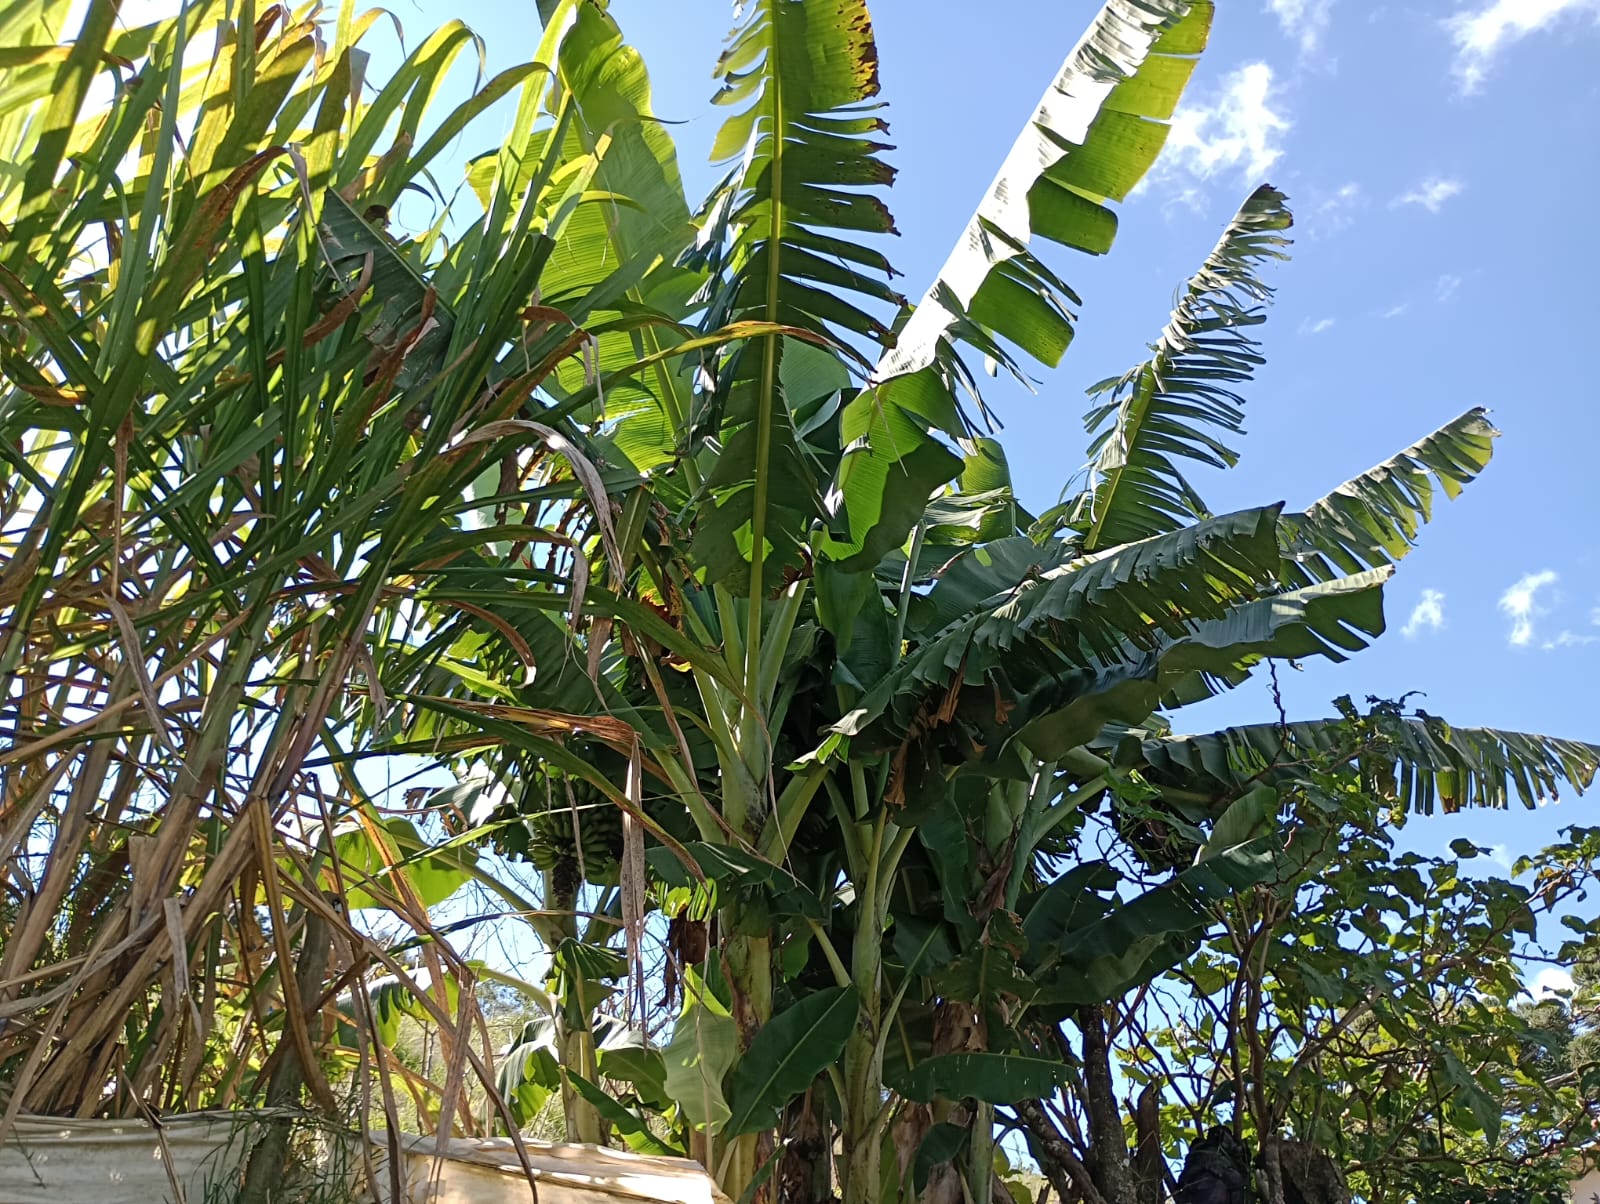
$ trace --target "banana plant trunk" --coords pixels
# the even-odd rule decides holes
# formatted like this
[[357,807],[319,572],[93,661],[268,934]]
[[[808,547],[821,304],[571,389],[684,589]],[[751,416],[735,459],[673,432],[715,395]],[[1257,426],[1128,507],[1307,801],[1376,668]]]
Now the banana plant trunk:
[[861,1009],[857,1024],[846,1043],[843,1059],[844,1097],[841,1102],[842,1155],[841,1182],[844,1204],[878,1204],[882,1191],[882,1114],[885,1106],[882,1076],[883,1046],[879,1038],[880,1019],[881,931],[864,922],[855,939],[852,975],[861,997]]
[[[719,765],[723,782],[722,819],[727,828],[755,848],[759,843],[771,767],[767,746],[769,717],[764,705],[740,704],[736,711],[731,700],[723,700],[727,705],[722,722],[732,744],[719,747]],[[737,1026],[739,1051],[742,1056],[773,1013],[774,966],[771,934],[756,930],[737,903],[724,903],[720,910],[723,966],[731,994],[731,1011]],[[707,1166],[725,1192],[737,1200],[748,1199],[759,1168],[763,1137],[770,1148],[770,1133],[741,1134],[715,1154],[716,1164]],[[759,669],[764,628],[757,576],[743,633],[744,647],[730,650],[733,669],[743,672],[745,698],[765,701]],[[782,648],[782,633],[776,633],[773,642]],[[737,631],[736,621],[724,631]]]
[[[738,1029],[740,1052],[747,1051],[757,1032],[772,1017],[772,945],[770,937],[738,933],[733,908],[724,908],[723,929],[730,932],[724,944],[725,967],[732,994],[732,1012]],[[721,1167],[708,1167],[716,1176],[722,1189],[737,1200],[745,1199],[758,1170],[761,1132],[739,1135],[721,1152]]]
[[858,1021],[845,1046],[843,1058],[844,1093],[841,1122],[843,1154],[841,1185],[844,1204],[877,1204],[883,1195],[883,1146],[891,1110],[883,1080],[886,1017],[883,998],[882,949],[895,857],[890,851],[898,832],[881,812],[876,822],[857,825],[857,843],[866,853],[864,881],[859,883],[860,919],[852,947],[851,978],[860,1000]]
[[[595,1050],[587,1009],[581,1009],[583,1020],[577,1024],[570,1023],[571,1008],[563,1005],[556,1008],[556,1052],[561,1070],[561,1097],[566,1141],[600,1145],[605,1140],[599,1111],[572,1087],[565,1071],[574,1071],[593,1083],[598,1079]],[[579,880],[575,867],[564,862],[544,875],[547,910],[555,916],[557,942],[549,952],[554,953],[560,939],[579,939],[576,910]],[[576,989],[582,995],[582,988],[568,983],[568,991]]]

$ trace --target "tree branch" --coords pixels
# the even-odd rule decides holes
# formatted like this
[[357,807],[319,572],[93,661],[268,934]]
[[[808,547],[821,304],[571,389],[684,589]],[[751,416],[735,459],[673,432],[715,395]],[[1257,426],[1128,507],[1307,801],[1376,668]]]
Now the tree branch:
[[1023,1100],[1012,1106],[1026,1128],[1041,1156],[1041,1166],[1055,1191],[1065,1201],[1071,1200],[1073,1194],[1080,1195],[1085,1204],[1108,1204],[1100,1193],[1088,1168],[1076,1155],[1049,1118],[1039,1100]]

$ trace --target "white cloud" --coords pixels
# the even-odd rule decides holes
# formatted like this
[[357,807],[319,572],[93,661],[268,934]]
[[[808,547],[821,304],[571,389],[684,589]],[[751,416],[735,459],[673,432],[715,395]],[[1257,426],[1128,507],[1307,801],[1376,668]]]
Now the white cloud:
[[1183,172],[1204,180],[1229,169],[1251,177],[1262,177],[1282,156],[1281,140],[1292,125],[1275,107],[1272,67],[1261,61],[1242,66],[1224,78],[1220,93],[1207,102],[1181,107],[1174,116],[1165,152],[1157,167],[1161,174]]
[[1590,620],[1592,624],[1600,626],[1600,607],[1597,607],[1590,612]]
[[1463,278],[1458,275],[1446,273],[1440,276],[1436,286],[1436,297],[1442,303],[1447,303],[1453,298],[1463,282]]
[[1381,314],[1381,317],[1386,320],[1394,319],[1404,314],[1409,310],[1410,306],[1408,302],[1402,302],[1390,307]]
[[1456,48],[1455,72],[1464,92],[1476,92],[1481,86],[1495,58],[1501,50],[1535,32],[1546,29],[1564,18],[1588,14],[1600,21],[1600,0],[1491,0],[1478,8],[1460,10],[1445,22]]
[[1453,178],[1430,176],[1408,191],[1394,198],[1389,207],[1394,208],[1415,204],[1425,208],[1431,213],[1438,213],[1446,201],[1460,194],[1464,189],[1462,182]]
[[[1203,215],[1207,212],[1206,198],[1202,189],[1194,185],[1187,185],[1174,189],[1162,206],[1164,216],[1170,218],[1174,209],[1181,207],[1196,215]],[[1135,192],[1143,188],[1150,177],[1148,176],[1136,186]]]
[[1574,979],[1568,971],[1560,967],[1549,966],[1540,970],[1529,987],[1530,992],[1537,1000],[1553,996],[1557,992],[1572,992],[1575,987]]
[[1513,620],[1507,641],[1514,646],[1526,646],[1533,641],[1535,618],[1546,611],[1537,605],[1536,598],[1539,591],[1556,583],[1559,574],[1549,569],[1535,573],[1526,574],[1504,592],[1499,601],[1499,609]]
[[1312,210],[1306,223],[1315,238],[1337,233],[1348,227],[1354,220],[1354,211],[1364,206],[1365,201],[1360,185],[1354,182],[1348,182],[1320,201]]
[[1426,630],[1436,632],[1444,628],[1444,592],[1432,589],[1425,589],[1421,598],[1414,608],[1405,626],[1401,629],[1402,635],[1409,639],[1414,638]]
[[1299,333],[1304,334],[1317,335],[1322,334],[1336,325],[1336,319],[1329,317],[1313,321],[1308,318],[1303,320],[1299,328]]
[[1303,54],[1313,54],[1319,47],[1329,24],[1333,0],[1267,0],[1267,10],[1276,16],[1285,35],[1296,40]]
[[1563,628],[1555,637],[1542,643],[1541,648],[1546,651],[1550,651],[1562,648],[1579,647],[1600,642],[1600,636],[1587,634],[1579,634]]
[[1491,846],[1487,852],[1490,860],[1509,872],[1513,865],[1509,852],[1508,846],[1502,843]]

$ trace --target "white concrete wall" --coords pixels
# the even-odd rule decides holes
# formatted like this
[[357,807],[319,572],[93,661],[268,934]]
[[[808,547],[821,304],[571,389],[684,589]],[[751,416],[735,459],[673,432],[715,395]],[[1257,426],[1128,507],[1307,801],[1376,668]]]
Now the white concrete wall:
[[1572,1190],[1572,1198],[1573,1204],[1591,1204],[1595,1197],[1600,1197],[1600,1169],[1589,1173],[1575,1183]]

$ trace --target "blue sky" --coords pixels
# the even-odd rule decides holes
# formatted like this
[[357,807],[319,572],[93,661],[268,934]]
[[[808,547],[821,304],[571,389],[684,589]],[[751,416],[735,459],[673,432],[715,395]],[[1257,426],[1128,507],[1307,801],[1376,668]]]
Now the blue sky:
[[[1288,192],[1298,217],[1293,261],[1272,273],[1280,297],[1263,335],[1269,363],[1252,388],[1242,466],[1201,486],[1217,510],[1282,500],[1299,507],[1474,405],[1488,405],[1504,434],[1488,474],[1455,503],[1445,504],[1388,591],[1389,634],[1351,663],[1280,674],[1292,715],[1325,715],[1332,696],[1427,692],[1419,704],[1460,724],[1488,724],[1600,741],[1592,684],[1600,675],[1600,562],[1591,525],[1600,506],[1600,391],[1581,366],[1598,308],[1589,282],[1600,262],[1600,232],[1582,216],[1600,185],[1600,79],[1590,69],[1600,48],[1600,0],[1444,0],[1372,5],[1342,0],[1226,0],[1155,176],[1124,208],[1118,244],[1100,261],[1060,251],[1049,258],[1085,299],[1076,343],[1033,395],[999,380],[991,389],[1025,501],[1047,506],[1084,457],[1083,387],[1132,365],[1165,320],[1175,286],[1198,264],[1248,190],[1265,179]],[[890,200],[902,235],[889,252],[915,296],[939,267],[1010,143],[1098,5],[1037,0],[879,0],[872,4],[899,177]],[[709,106],[711,65],[732,17],[723,0],[614,0],[612,10],[651,68],[658,114],[676,122],[687,185],[696,194],[715,177],[704,157],[724,112]],[[1407,841],[1431,853],[1464,834],[1511,857],[1542,845],[1565,823],[1597,823],[1600,793],[1533,812],[1445,817],[1410,828]],[[529,52],[537,34],[523,4],[423,0],[404,20],[422,25],[458,15],[487,37],[492,68]],[[1254,686],[1185,714],[1185,728],[1270,718],[1266,689]]]

